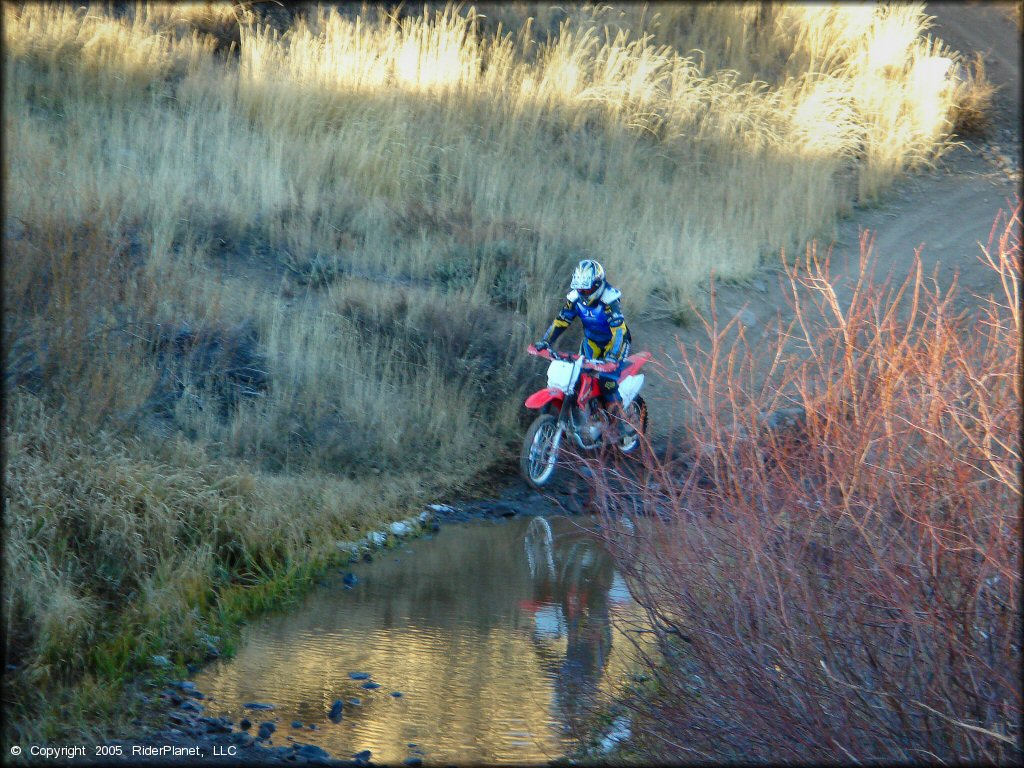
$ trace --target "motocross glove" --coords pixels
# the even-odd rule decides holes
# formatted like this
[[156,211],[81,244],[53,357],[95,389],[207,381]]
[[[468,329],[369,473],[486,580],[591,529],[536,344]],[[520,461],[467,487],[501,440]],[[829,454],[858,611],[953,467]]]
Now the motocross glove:
[[534,347],[539,351],[542,351],[546,349],[550,349],[550,345],[546,340],[541,340],[534,343]]

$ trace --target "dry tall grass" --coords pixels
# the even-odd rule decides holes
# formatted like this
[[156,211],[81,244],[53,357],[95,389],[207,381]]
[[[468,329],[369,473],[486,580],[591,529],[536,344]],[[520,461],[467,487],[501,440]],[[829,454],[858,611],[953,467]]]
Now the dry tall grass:
[[[535,234],[516,243],[518,259],[533,281],[532,294],[550,300],[562,277],[565,248],[585,246],[617,273],[639,309],[675,308],[713,268],[724,277],[748,275],[760,256],[829,232],[836,215],[852,202],[840,178],[855,165],[861,202],[875,199],[901,170],[932,158],[950,127],[952,52],[922,36],[927,20],[918,4],[884,8],[750,5],[628,7],[615,27],[599,8],[568,19],[551,42],[534,40],[525,25],[518,36],[477,33],[478,20],[446,10],[399,20],[380,14],[359,20],[322,10],[285,32],[242,20],[237,60],[212,56],[217,40],[180,21],[195,9],[146,4],[116,19],[96,7],[7,4],[5,25],[11,145],[19,147],[10,169],[12,216],[27,220],[40,210],[60,210],[76,222],[101,209],[109,225],[137,218],[152,241],[153,261],[174,259],[172,243],[194,237],[199,245],[248,233],[294,255],[336,254],[349,266],[427,277],[461,239],[494,239],[503,226]],[[390,243],[404,223],[422,240],[396,250]]]
[[[142,606],[149,592],[160,592],[172,617],[229,577],[236,549],[269,565],[313,556],[331,535],[396,512],[392,504],[466,482],[500,456],[521,415],[515,390],[526,386],[519,350],[548,323],[571,264],[584,251],[602,260],[628,297],[628,313],[650,317],[677,314],[712,269],[726,279],[747,276],[762,256],[829,232],[837,215],[851,206],[850,173],[859,178],[856,200],[874,200],[901,170],[931,160],[943,148],[955,96],[946,68],[951,54],[922,36],[927,21],[919,4],[880,10],[747,5],[540,8],[535,23],[506,5],[504,29],[466,7],[400,17],[377,8],[317,11],[285,28],[262,22],[250,6],[200,3],[73,4],[3,3],[5,172],[4,348],[9,419],[5,613],[19,691],[48,691],[34,684],[128,674],[147,658],[124,650],[88,657],[87,650],[113,626],[110,642],[148,648],[162,636]],[[210,369],[210,355],[236,344],[248,350],[243,373]],[[209,492],[210,482],[241,472],[257,493]],[[255,540],[236,541],[246,517],[263,521]],[[374,471],[390,476],[403,493],[380,495]],[[174,537],[188,545],[187,564],[177,566]],[[193,587],[174,587],[182,568]]]
[[[982,297],[975,311],[955,310],[956,286],[940,287],[922,273],[920,260],[906,280],[875,279],[866,239],[861,273],[849,299],[840,300],[828,260],[814,256],[788,274],[796,318],[766,358],[789,351],[761,389],[751,387],[759,361],[740,333],[733,344],[723,344],[728,324],[712,322],[708,348],[679,367],[680,393],[694,410],[693,444],[673,459],[648,458],[646,482],[628,492],[599,489],[606,511],[632,509],[647,513],[627,529],[616,515],[607,520],[617,561],[656,630],[662,657],[648,660],[654,681],[646,696],[633,700],[640,749],[658,762],[684,760],[1013,762],[1021,760],[1021,321],[1020,208],[1002,224],[984,259],[1000,278],[1003,294]],[[805,411],[795,427],[768,429],[765,415],[796,405]]]

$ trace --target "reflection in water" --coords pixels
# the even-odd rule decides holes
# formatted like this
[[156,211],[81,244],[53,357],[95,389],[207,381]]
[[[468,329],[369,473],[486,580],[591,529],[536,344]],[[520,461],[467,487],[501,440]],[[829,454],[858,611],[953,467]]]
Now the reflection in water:
[[609,611],[609,596],[614,574],[611,560],[593,539],[579,532],[563,535],[556,542],[548,519],[536,518],[530,522],[524,540],[533,586],[533,598],[520,604],[534,615],[536,639],[565,636],[566,642],[555,669],[548,668],[554,674],[556,701],[568,732],[576,732],[588,708],[590,695],[595,691],[607,664],[612,645],[612,630]]
[[[196,678],[197,686],[208,695],[207,713],[241,719],[243,702],[273,702],[278,726],[273,743],[286,745],[288,737],[322,746],[338,758],[369,748],[375,762],[398,763],[421,748],[427,762],[538,762],[564,754],[570,746],[569,735],[581,723],[592,688],[605,688],[625,672],[625,641],[612,626],[611,616],[636,612],[624,584],[599,544],[570,519],[514,519],[504,524],[474,523],[447,527],[436,537],[383,553],[372,563],[351,566],[359,581],[351,591],[340,584],[314,591],[300,606],[248,627],[236,658],[216,664]],[[351,671],[369,672],[381,688],[369,691],[348,676]],[[333,700],[346,700],[342,722],[333,724],[326,716]],[[294,719],[318,730],[289,728]]]

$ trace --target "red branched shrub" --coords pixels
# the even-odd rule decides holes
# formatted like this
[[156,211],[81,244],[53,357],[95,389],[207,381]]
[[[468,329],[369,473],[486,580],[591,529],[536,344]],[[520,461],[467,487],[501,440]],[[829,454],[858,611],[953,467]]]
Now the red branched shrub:
[[673,373],[693,417],[687,444],[656,453],[646,447],[642,482],[629,472],[595,472],[595,499],[604,512],[607,543],[656,633],[659,658],[646,658],[653,684],[633,697],[635,739],[647,756],[657,760],[878,761],[956,760],[1014,762],[1021,760],[1021,416],[1020,208],[1000,219],[983,258],[1001,280],[1002,296],[976,297],[973,310],[959,309],[957,283],[944,290],[924,276],[919,253],[910,276],[901,282],[874,278],[870,241],[864,238],[857,284],[844,286],[832,275],[829,259],[810,251],[803,263],[786,270],[794,320],[771,347],[751,348],[736,321],[722,325],[712,312],[707,349],[692,354],[680,346],[681,362]]

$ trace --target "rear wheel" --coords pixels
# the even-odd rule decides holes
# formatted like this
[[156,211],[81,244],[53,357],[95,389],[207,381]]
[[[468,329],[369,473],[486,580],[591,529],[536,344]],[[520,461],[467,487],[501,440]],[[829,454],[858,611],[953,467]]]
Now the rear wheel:
[[557,457],[554,442],[558,427],[556,417],[550,414],[542,414],[535,419],[526,433],[521,452],[521,472],[530,485],[539,489],[548,483],[555,473]]
[[624,409],[624,416],[629,425],[628,429],[625,425],[620,425],[620,438],[615,444],[621,452],[626,454],[634,452],[640,444],[641,436],[646,432],[648,424],[648,410],[645,402],[641,396],[637,395]]

